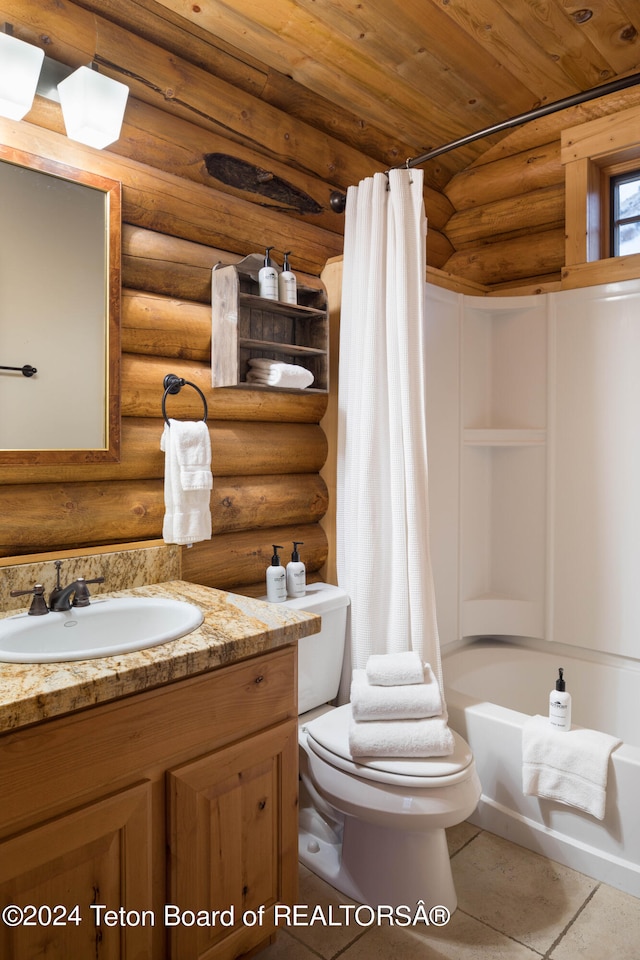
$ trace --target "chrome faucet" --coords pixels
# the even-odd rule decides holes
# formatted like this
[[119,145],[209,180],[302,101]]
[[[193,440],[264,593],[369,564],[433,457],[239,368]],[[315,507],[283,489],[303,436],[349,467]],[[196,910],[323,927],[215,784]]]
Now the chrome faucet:
[[[63,611],[71,609],[72,605],[76,607],[87,607],[90,603],[90,594],[87,585],[105,582],[103,576],[88,580],[81,576],[63,588],[60,579],[60,569],[63,562],[58,560],[55,564],[57,572],[57,582],[49,597],[49,608],[53,611]],[[74,595],[73,604],[70,598]]]

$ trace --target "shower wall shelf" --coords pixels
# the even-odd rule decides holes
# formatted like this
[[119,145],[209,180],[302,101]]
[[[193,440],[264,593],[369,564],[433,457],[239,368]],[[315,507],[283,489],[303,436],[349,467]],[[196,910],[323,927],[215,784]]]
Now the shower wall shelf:
[[[327,297],[324,288],[313,288],[298,284],[296,305],[259,297],[257,271],[262,264],[261,258],[252,255],[238,264],[216,268],[212,274],[212,387],[236,387],[255,390],[284,390],[296,393],[327,393],[329,388],[328,325]],[[265,358],[303,366],[314,374],[313,385],[304,389],[261,386],[246,380],[251,358]]]
[[463,441],[465,445],[474,446],[515,446],[544,445],[546,441],[546,430],[540,429],[487,429],[463,429]]
[[461,390],[460,636],[507,635],[545,637],[546,540],[547,402],[547,305],[545,297],[496,298],[465,297],[461,330],[462,345]]

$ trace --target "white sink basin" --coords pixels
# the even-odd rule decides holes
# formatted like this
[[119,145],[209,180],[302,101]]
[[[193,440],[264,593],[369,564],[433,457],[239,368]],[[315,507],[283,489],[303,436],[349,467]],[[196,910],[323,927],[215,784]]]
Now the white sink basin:
[[140,650],[182,637],[197,628],[203,622],[203,615],[199,608],[188,602],[165,598],[127,597],[123,598],[94,598],[89,606],[62,612],[51,611],[42,616],[30,616],[26,612],[0,620],[0,661],[23,663],[59,662],[99,658]]

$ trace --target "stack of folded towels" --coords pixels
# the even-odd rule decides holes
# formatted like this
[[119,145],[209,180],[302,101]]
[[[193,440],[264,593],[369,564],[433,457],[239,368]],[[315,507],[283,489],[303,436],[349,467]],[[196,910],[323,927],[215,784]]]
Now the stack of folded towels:
[[247,375],[247,382],[262,385],[295,388],[305,388],[313,384],[314,376],[310,371],[299,365],[259,358],[253,358],[248,361],[250,369]]
[[443,703],[439,685],[430,665],[423,662],[416,652],[401,652],[392,654],[370,656],[363,670],[354,669],[350,695],[352,715],[349,731],[349,746],[352,757],[431,757],[452,755],[455,741],[443,713]]

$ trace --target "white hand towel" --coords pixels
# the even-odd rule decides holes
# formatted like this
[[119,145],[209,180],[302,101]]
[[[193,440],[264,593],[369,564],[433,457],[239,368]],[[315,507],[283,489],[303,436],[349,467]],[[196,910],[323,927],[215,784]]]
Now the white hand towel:
[[369,657],[365,666],[368,682],[372,684],[389,686],[407,684],[424,683],[424,677],[423,663],[417,652],[410,651],[387,654],[374,654]]
[[212,490],[213,480],[211,470],[211,452],[209,431],[206,422],[202,421],[194,422],[172,421],[173,425],[178,424],[178,428],[173,435],[178,463],[180,467],[180,482],[183,490]]
[[454,750],[454,738],[444,718],[435,717],[427,719],[359,722],[351,718],[349,729],[349,747],[352,757],[387,757],[389,758],[450,756]]
[[523,768],[523,794],[551,799],[579,808],[602,821],[605,814],[606,789],[610,754],[622,741],[616,737],[597,731],[579,728],[568,731],[553,730],[546,717],[534,716],[525,721],[522,738]]
[[163,539],[168,543],[188,544],[211,539],[212,529],[210,506],[210,485],[193,489],[183,487],[181,467],[178,458],[178,449],[180,445],[180,435],[186,426],[184,422],[172,420],[165,424],[161,440],[161,448],[165,454],[165,475],[164,482],[165,514],[163,524]]
[[248,361],[251,368],[247,375],[247,382],[251,382],[264,385],[301,388],[306,388],[314,382],[314,375],[308,370],[300,365],[292,364],[260,358],[253,358]]
[[358,721],[394,720],[405,719],[418,719],[440,715],[442,711],[442,700],[439,686],[429,664],[425,664],[424,669],[425,682],[417,684],[408,684],[391,686],[373,685],[368,682],[365,670],[354,669],[350,696],[353,718]]

